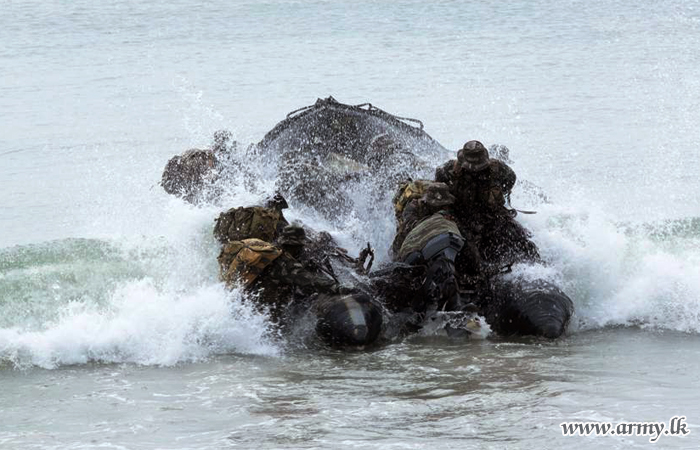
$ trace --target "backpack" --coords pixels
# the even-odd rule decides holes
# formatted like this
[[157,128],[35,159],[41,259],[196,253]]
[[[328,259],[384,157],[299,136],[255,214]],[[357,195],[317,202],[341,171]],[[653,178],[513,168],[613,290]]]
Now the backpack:
[[270,242],[274,241],[283,227],[288,225],[280,210],[256,206],[254,207],[245,207],[233,208],[221,214],[216,220],[214,231],[214,235],[221,243],[225,244],[232,241],[237,241],[254,238]]
[[404,209],[409,202],[415,199],[422,197],[428,184],[433,182],[426,180],[414,180],[416,181],[405,182],[401,183],[398,191],[393,200],[395,215],[397,219],[400,217]]
[[225,245],[218,258],[221,274],[221,278],[229,284],[241,279],[245,287],[250,287],[264,269],[282,255],[283,251],[277,247],[267,242],[257,239],[245,239],[241,241],[232,241]]

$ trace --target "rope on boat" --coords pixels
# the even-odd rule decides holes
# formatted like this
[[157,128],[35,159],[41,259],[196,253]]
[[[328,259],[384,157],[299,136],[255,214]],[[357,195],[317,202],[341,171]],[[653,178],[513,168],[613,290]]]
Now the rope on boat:
[[366,111],[371,112],[378,112],[386,115],[398,120],[416,123],[419,125],[420,130],[424,130],[424,126],[423,122],[417,119],[402,117],[394,115],[374,106],[370,103],[365,103],[353,106],[341,104],[331,96],[326,99],[318,99],[315,104],[303,107],[290,112],[286,117],[288,119],[298,114],[306,111],[312,108],[325,105],[326,104],[334,104],[352,108],[363,109],[361,108],[367,107]]
[[364,104],[354,105],[355,108],[361,108],[368,105],[368,111],[377,111],[392,117],[399,120],[413,122],[419,124],[420,130],[423,130],[424,126],[423,122],[417,119],[402,117],[394,115],[374,106],[370,103],[362,103]]

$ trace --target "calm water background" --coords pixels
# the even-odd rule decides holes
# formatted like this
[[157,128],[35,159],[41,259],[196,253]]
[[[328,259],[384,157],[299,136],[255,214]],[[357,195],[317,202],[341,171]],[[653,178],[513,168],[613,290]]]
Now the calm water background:
[[[267,447],[440,448],[644,448],[651,445],[644,437],[563,438],[558,424],[563,420],[665,421],[674,415],[687,415],[691,433],[687,438],[661,437],[659,448],[697,448],[700,434],[700,199],[700,1],[494,2],[245,1],[229,2],[38,2],[9,0],[0,4],[0,448],[186,448]],[[157,184],[166,159],[189,147],[207,145],[214,130],[228,127],[240,142],[256,142],[288,112],[330,95],[345,103],[370,102],[395,114],[422,119],[428,132],[449,149],[471,139],[508,145],[518,176],[540,186],[552,200],[547,205],[516,191],[514,205],[537,208],[539,214],[524,219],[551,265],[547,268],[524,268],[557,279],[574,298],[578,312],[569,337],[555,342],[524,340],[449,341],[435,337],[409,339],[372,352],[348,355],[290,348],[266,338],[266,321],[217,283],[212,221],[222,205],[194,208],[167,196]],[[390,234],[394,223],[380,216],[368,217],[360,204],[353,224],[321,224],[355,251],[367,237],[379,243]],[[232,189],[229,206],[257,200],[261,194]],[[311,221],[304,211],[291,210],[291,217]]]

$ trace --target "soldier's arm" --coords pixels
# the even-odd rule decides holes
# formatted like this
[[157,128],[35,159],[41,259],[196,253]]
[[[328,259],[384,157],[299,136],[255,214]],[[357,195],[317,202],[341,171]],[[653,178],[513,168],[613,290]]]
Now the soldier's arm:
[[498,181],[502,188],[505,194],[509,194],[514,186],[517,179],[515,172],[506,164],[499,160],[493,160],[492,164],[496,165],[496,171],[498,174]]
[[305,294],[310,295],[314,293],[335,293],[338,289],[338,283],[325,273],[319,272],[312,272],[308,270],[294,258],[285,253],[276,262],[274,270],[269,274],[274,277],[277,284],[284,285],[290,285],[299,289]]
[[397,232],[393,242],[392,243],[392,257],[398,257],[399,251],[405,239],[417,222],[421,217],[419,203],[419,199],[414,199],[407,204],[398,219],[398,223]]
[[417,220],[418,221],[424,215],[422,212],[423,208],[420,207],[420,199],[412,199],[407,205],[402,213],[401,220],[401,225],[402,223],[406,229],[411,229]]
[[446,163],[436,168],[435,177],[435,181],[446,183],[449,187],[452,183],[453,179],[453,169],[455,161],[451,160]]

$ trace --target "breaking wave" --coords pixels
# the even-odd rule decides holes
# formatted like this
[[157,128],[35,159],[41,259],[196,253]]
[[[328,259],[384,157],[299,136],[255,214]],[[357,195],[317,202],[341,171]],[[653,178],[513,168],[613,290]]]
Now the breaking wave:
[[[157,190],[144,200],[149,208],[120,203],[119,223],[94,225],[104,233],[113,225],[118,237],[70,239],[0,250],[0,365],[52,367],[97,362],[166,365],[202,360],[216,354],[237,353],[276,355],[283,351],[266,318],[241,300],[240,292],[228,292],[217,279],[216,255],[219,249],[211,234],[214,219],[221,209],[257,202],[274,189],[274,173],[268,168],[247,168],[257,170],[255,181],[226,178],[230,186],[217,203],[192,207]],[[517,275],[551,279],[572,297],[577,310],[572,331],[630,325],[700,333],[700,218],[650,223],[619,223],[588,202],[564,206],[549,202],[545,195],[533,195],[522,182],[514,194],[514,202],[538,213],[518,216],[531,230],[548,266],[519,266],[514,269]],[[390,191],[378,203],[374,185],[359,184],[353,187],[354,209],[340,221],[325,218],[293,202],[286,216],[329,232],[354,254],[369,241],[377,249],[378,263],[385,259],[394,230]],[[146,208],[151,216],[143,216]]]
[[98,239],[69,239],[0,250],[0,367],[9,364],[16,367],[40,366],[46,368],[92,362],[121,363],[125,362],[150,365],[168,365],[205,359],[213,355],[231,353],[277,355],[280,349],[266,317],[241,300],[239,291],[227,291],[217,279],[216,248],[211,240],[211,219],[196,213],[191,215],[190,239],[182,239],[181,229],[168,236],[154,236],[114,242]]
[[553,205],[542,205],[538,215],[526,219],[545,258],[551,263],[559,283],[575,302],[579,329],[589,329],[617,325],[631,325],[696,333],[700,333],[700,219],[695,218],[638,224],[613,222],[601,212],[589,207],[582,209],[557,207]]
[[44,323],[40,329],[33,330],[18,326],[0,329],[0,358],[19,367],[33,365],[48,368],[64,365],[98,362],[118,363],[127,362],[150,365],[171,365],[184,361],[198,361],[215,354],[232,353],[276,354],[278,350],[267,338],[267,323],[265,318],[240,301],[237,293],[227,293],[221,285],[210,285],[184,293],[161,291],[151,278],[129,282],[115,289],[109,296],[108,305],[101,306],[85,301],[72,301],[58,308],[56,312],[57,318]]

